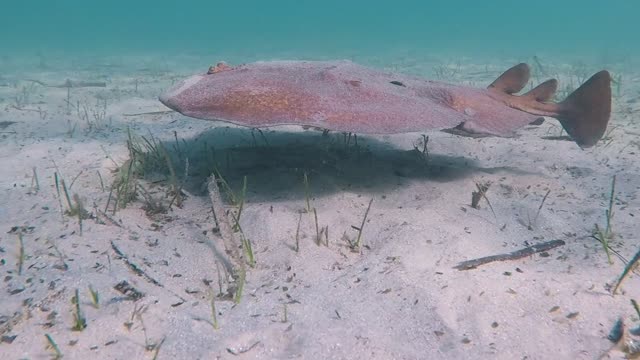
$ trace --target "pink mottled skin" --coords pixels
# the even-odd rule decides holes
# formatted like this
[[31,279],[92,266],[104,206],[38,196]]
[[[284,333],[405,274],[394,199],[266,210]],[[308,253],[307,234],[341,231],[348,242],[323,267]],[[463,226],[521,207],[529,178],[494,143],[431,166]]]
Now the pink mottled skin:
[[[160,96],[160,101],[169,107],[187,116],[209,120],[221,120],[249,127],[265,127],[288,124],[310,126],[338,131],[366,134],[391,134],[456,128],[464,134],[512,136],[516,130],[535,121],[540,115],[556,117],[563,111],[559,104],[541,102],[530,96],[515,96],[512,89],[492,88],[483,89],[460,86],[367,68],[349,61],[276,61],[254,63],[232,67],[222,63],[210,68],[207,74],[192,76]],[[528,79],[528,67],[522,63],[527,74],[507,79],[516,83],[507,85],[521,89]]]

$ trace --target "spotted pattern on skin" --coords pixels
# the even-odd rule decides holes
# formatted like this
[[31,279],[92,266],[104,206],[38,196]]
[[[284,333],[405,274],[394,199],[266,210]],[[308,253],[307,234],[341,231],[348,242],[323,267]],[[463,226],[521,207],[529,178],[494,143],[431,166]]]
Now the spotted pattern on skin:
[[224,95],[219,111],[248,119],[268,119],[277,117],[286,114],[300,119],[311,118],[314,112],[309,109],[314,109],[317,102],[314,98],[307,95],[303,95],[297,92],[287,91],[282,89],[276,90],[267,89],[263,90],[234,90]]

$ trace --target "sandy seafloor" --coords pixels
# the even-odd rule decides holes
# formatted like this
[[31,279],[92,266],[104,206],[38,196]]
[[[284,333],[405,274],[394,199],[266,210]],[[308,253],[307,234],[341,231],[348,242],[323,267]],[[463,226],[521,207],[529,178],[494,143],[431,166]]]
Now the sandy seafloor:
[[[613,85],[614,108],[607,138],[587,151],[560,137],[559,122],[549,118],[542,126],[522,128],[516,138],[465,138],[441,132],[428,132],[428,158],[416,152],[421,133],[386,136],[358,136],[358,144],[345,144],[344,135],[292,128],[264,129],[264,133],[169,113],[134,116],[130,114],[168,110],[156,100],[161,91],[182,77],[203,71],[218,60],[237,62],[271,57],[214,56],[150,56],[81,57],[77,56],[3,57],[0,78],[0,310],[0,359],[42,359],[55,357],[44,334],[55,340],[65,359],[573,359],[624,358],[626,354],[606,338],[620,316],[628,329],[640,324],[630,299],[640,300],[639,270],[630,274],[614,297],[608,289],[626,265],[615,253],[610,264],[601,244],[592,237],[594,223],[605,228],[612,178],[616,174],[612,248],[628,261],[640,248],[638,237],[640,214],[640,74],[633,60],[599,61],[541,57],[544,73],[559,77],[561,90],[602,68],[609,68],[619,82]],[[175,163],[185,196],[181,208],[174,204],[165,214],[146,215],[143,195],[123,209],[106,208],[115,169],[128,159],[128,127],[133,135],[162,140]],[[228,287],[223,269],[223,242],[213,228],[215,224],[205,183],[214,163],[237,194],[247,176],[246,199],[240,221],[244,235],[252,242],[257,266],[247,269],[243,295],[238,304],[219,296],[215,300],[219,329],[212,327],[211,296]],[[415,57],[401,54],[353,57],[361,63],[472,86],[485,86],[511,65],[533,58],[504,58],[485,60],[450,56]],[[461,261],[510,251],[553,239],[565,240],[565,246],[519,260],[493,263],[462,272],[452,268]],[[167,171],[149,175],[137,182],[166,206],[171,202]],[[70,197],[78,196],[89,214],[80,227],[76,217],[61,214],[68,206],[56,189],[55,174],[67,185]],[[57,86],[67,80],[106,81],[106,88],[46,88],[30,79]],[[328,229],[328,246],[315,244],[316,228],[313,212],[306,212],[305,172],[311,208],[315,208],[319,227]],[[351,252],[346,240],[355,238],[370,199],[374,199],[362,232],[362,254]],[[470,208],[471,194],[480,182],[492,182],[485,200],[478,209]],[[73,331],[76,288],[87,327],[82,331]],[[123,280],[145,295],[136,301],[113,288]],[[114,246],[149,277],[134,273]],[[19,231],[23,240],[23,269],[19,275]],[[533,84],[548,77],[534,66]],[[89,287],[99,294],[99,306],[92,305]],[[299,218],[299,252],[294,248]],[[186,158],[190,171],[184,177]]]

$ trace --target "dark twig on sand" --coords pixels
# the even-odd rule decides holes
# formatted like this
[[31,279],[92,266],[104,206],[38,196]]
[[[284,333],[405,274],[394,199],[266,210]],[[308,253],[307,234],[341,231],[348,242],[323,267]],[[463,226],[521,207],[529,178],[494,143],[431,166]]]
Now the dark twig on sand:
[[460,270],[469,270],[488,263],[499,261],[516,260],[522,258],[527,257],[540,252],[547,251],[566,244],[563,240],[554,240],[546,242],[527,247],[519,250],[504,254],[494,255],[462,262],[455,266],[454,268]]
[[97,208],[97,207],[94,203],[94,208],[96,216],[96,219],[101,222],[108,225],[114,225],[121,228],[123,226],[105,212]]
[[111,241],[111,246],[114,251],[127,265],[135,274],[143,278],[154,285],[161,287],[165,287],[160,283],[151,277],[134,263],[130,261],[128,257],[117,247],[113,241]]
[[182,304],[187,301],[181,296],[169,289],[164,287],[165,286],[150,276],[143,270],[130,260],[127,255],[122,252],[116,245],[112,240],[111,242],[111,246],[114,251],[125,263],[135,274],[143,278],[152,284],[164,289],[169,292],[180,300],[180,302],[170,305],[174,307]]

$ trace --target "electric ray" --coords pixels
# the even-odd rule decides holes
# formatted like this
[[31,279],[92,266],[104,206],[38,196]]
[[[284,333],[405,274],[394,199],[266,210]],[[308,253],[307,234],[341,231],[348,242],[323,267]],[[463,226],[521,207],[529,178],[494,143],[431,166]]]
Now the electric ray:
[[232,66],[220,62],[206,73],[187,78],[160,96],[160,101],[170,108],[187,116],[207,120],[220,120],[248,127],[267,127],[279,125],[301,125],[337,131],[365,134],[387,134],[441,130],[467,136],[513,136],[517,129],[537,121],[542,115],[558,119],[566,131],[581,148],[594,146],[605,132],[611,111],[611,76],[605,69],[597,73],[561,102],[552,102],[557,86],[556,79],[548,80],[522,95],[517,95],[529,81],[530,70],[527,64],[521,63],[506,71],[485,89],[450,84],[366,67],[348,61],[271,61]]

